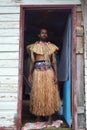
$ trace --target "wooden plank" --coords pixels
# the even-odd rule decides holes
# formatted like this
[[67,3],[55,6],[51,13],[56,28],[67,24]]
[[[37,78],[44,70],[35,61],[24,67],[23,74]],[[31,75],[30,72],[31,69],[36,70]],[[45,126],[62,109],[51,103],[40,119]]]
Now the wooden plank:
[[16,114],[16,110],[12,110],[8,111],[10,110],[6,111],[1,110],[0,113],[0,127],[11,127],[15,125]]
[[[87,58],[86,47],[84,50],[84,60],[87,60]],[[85,44],[84,45],[85,47]]]
[[[85,85],[87,85],[87,76],[84,76],[85,81]],[[86,89],[87,91],[87,88],[85,88]]]
[[4,75],[8,76],[6,75],[11,76],[18,76],[18,68],[0,68],[0,76],[6,76]]
[[[14,130],[15,126],[15,124],[14,119],[9,117],[7,118],[8,117],[4,117],[2,118],[1,116],[0,121],[0,125],[1,130]],[[6,127],[6,129],[1,128],[2,127]],[[4,119],[3,120],[3,118],[4,118]],[[10,127],[10,128],[9,129],[9,127]],[[15,128],[15,130],[16,130],[16,129]]]
[[87,67],[87,59],[85,59],[85,67]]
[[15,52],[19,51],[19,45],[9,44],[4,45],[6,44],[0,44],[0,52],[12,52],[17,51]]
[[[34,4],[32,3],[37,4],[52,4],[52,1],[48,0],[44,0],[40,1],[36,0],[31,1],[25,0],[16,0],[16,2],[20,2],[22,4]],[[61,0],[63,1],[59,0],[53,0],[53,4],[64,4],[62,5],[67,4],[81,4],[80,0],[72,0],[74,1],[70,0]]]
[[6,93],[2,92],[4,93],[0,92],[0,103],[1,101],[6,102],[14,102],[15,101],[16,103],[17,99],[17,93],[11,93],[7,92],[9,93]]
[[6,6],[4,7],[12,6],[10,7],[14,6],[12,7],[16,6],[19,6],[21,4],[17,2],[14,1],[16,0],[0,0],[0,7]]
[[[85,44],[84,44],[84,50],[85,52],[84,52],[84,57],[87,58],[87,0],[81,0],[82,3],[83,21],[84,22],[84,42]],[[85,115],[81,115],[81,116],[80,115],[78,119],[79,119],[78,122],[79,122],[79,126],[83,127],[81,126],[81,124],[83,125],[84,129],[86,125],[86,128],[87,128],[87,117],[86,117],[86,123],[84,127],[84,123],[85,121],[84,121],[84,117],[81,117]],[[87,75],[87,70],[85,69],[85,75]],[[87,102],[86,102],[86,109],[87,109]],[[86,115],[87,115],[87,111],[86,111]],[[86,86],[85,87],[86,88]],[[80,90],[81,91],[81,90]],[[86,99],[85,99],[86,100]],[[81,119],[81,120],[80,120]],[[82,122],[83,121],[83,122]]]
[[78,25],[76,31],[77,29],[77,36],[78,36],[82,37],[84,33],[84,31],[83,27],[80,27]]
[[81,26],[82,24],[82,13],[81,12],[77,12],[77,26]]
[[83,54],[83,50],[84,46],[83,47],[84,44],[83,37],[77,37],[77,42],[76,53],[79,54]]
[[18,65],[18,60],[5,60],[7,61],[3,60],[0,60],[0,68],[11,68],[9,67],[13,68],[16,67],[17,69]]
[[13,7],[9,6],[11,7],[0,7],[0,14],[5,14],[3,13],[8,14],[13,14],[20,13],[20,7]]
[[77,117],[78,125],[79,125],[78,130],[82,129],[85,130],[85,122],[86,124],[85,117],[85,113],[83,114],[78,114],[78,119]]
[[86,103],[86,113],[87,111],[87,99],[85,103]]
[[0,84],[12,84],[10,85],[14,84],[18,84],[18,76],[0,76]]
[[6,22],[2,21],[4,22],[0,22],[0,29],[9,29],[7,28],[12,29],[18,29],[19,28],[19,24],[21,23],[13,21],[12,22],[8,21],[10,22],[4,21]]
[[81,5],[77,5],[76,10],[76,12],[82,12],[82,6]]
[[12,36],[16,37],[17,36],[18,38],[19,34],[19,29],[0,29],[0,37]]
[[83,68],[83,55],[77,55],[77,105],[79,106],[79,110],[77,107],[78,113],[78,119],[77,117],[78,124],[78,128],[84,128],[85,126],[85,119],[84,106],[84,97],[85,99],[84,94],[84,81],[83,77],[84,79]]
[[84,106],[80,107],[78,105],[77,110],[78,115],[79,114],[83,114],[85,110],[84,111]]
[[85,96],[87,102],[87,93],[85,93]]
[[85,68],[85,76],[87,76],[87,68]]
[[0,83],[0,92],[5,93],[11,92],[10,93],[18,92],[18,83]]
[[17,110],[17,102],[5,102],[1,101],[0,104],[0,111],[3,110]]
[[83,16],[84,30],[84,46],[85,54],[85,58],[87,58],[87,1],[85,0],[81,0],[82,4],[82,8]]
[[19,22],[19,14],[3,14],[1,15],[0,16],[0,22]]
[[16,110],[11,110],[5,111],[7,110],[1,110],[0,113],[0,117],[4,115],[9,115],[13,117],[14,117],[15,114],[17,114],[17,110],[15,109]]
[[18,54],[20,53],[16,52],[11,52],[7,51],[9,52],[3,52],[1,53],[0,51],[0,60],[12,60],[17,59],[18,60],[19,59],[19,55]]
[[[53,0],[55,1],[46,0],[40,0],[42,1],[36,0],[31,1],[27,0],[8,0],[8,3],[7,0],[5,1],[7,2],[4,1],[0,3],[0,6],[9,6],[7,5],[11,6],[12,4],[12,6],[22,4],[20,5],[24,4],[22,5],[27,4],[29,5],[30,3],[31,5],[34,4],[53,4],[51,3],[56,4],[63,4],[61,5],[68,4],[81,4],[80,0],[72,0],[74,1],[70,0],[61,0],[63,1],[59,0]],[[0,0],[1,1],[3,0]]]
[[84,77],[83,70],[83,55],[77,55],[77,100],[78,106],[83,106],[84,104],[84,88],[83,75]]
[[5,38],[1,37],[0,38],[0,44],[19,44],[19,37],[3,37]]

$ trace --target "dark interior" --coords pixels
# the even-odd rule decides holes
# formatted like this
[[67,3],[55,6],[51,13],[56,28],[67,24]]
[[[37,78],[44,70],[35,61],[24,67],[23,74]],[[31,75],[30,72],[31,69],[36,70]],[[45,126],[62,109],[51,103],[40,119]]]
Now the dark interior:
[[[26,10],[25,12],[24,29],[24,74],[23,78],[24,76],[23,85],[23,110],[22,112],[23,120],[26,120],[22,123],[24,123],[28,120],[29,121],[31,121],[36,117],[30,113],[29,112],[29,89],[27,80],[28,76],[28,64],[29,66],[28,59],[28,55],[26,51],[26,46],[29,44],[31,44],[38,40],[38,35],[39,29],[45,27],[48,31],[48,38],[49,36],[48,40],[53,43],[57,45],[59,47],[58,60],[61,54],[62,46],[63,36],[65,29],[68,17],[70,13],[70,11],[69,10],[61,11],[63,10],[55,11],[50,10],[46,11],[34,11]],[[61,100],[62,98],[63,86],[63,82],[59,82],[59,86],[60,94]],[[54,116],[55,120],[57,117],[58,116]],[[58,61],[59,63],[59,60]]]

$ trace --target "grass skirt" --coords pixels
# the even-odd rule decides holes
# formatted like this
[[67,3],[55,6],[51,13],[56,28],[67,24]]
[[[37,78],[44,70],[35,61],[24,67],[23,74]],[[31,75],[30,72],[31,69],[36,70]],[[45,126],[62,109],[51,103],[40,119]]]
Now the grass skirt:
[[42,71],[35,69],[34,68],[33,75],[33,79],[31,91],[30,96],[30,112],[38,116],[48,116],[54,113],[59,110],[60,106],[60,100],[58,88],[58,85],[54,83],[54,73],[52,68],[47,70]]

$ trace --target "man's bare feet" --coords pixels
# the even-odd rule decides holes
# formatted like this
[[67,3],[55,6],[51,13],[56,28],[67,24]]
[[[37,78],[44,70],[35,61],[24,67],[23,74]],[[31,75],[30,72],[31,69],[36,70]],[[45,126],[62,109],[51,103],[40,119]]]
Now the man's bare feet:
[[40,121],[40,116],[38,116],[35,121],[38,122]]
[[50,125],[52,124],[52,117],[50,115],[48,118],[48,123],[47,121],[48,125]]

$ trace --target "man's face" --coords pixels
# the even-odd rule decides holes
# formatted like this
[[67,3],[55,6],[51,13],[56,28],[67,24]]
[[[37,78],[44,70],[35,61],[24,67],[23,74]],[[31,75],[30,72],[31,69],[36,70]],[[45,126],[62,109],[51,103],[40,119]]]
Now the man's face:
[[47,40],[48,35],[47,34],[47,30],[45,29],[41,29],[41,31],[39,35],[40,40],[45,41]]

